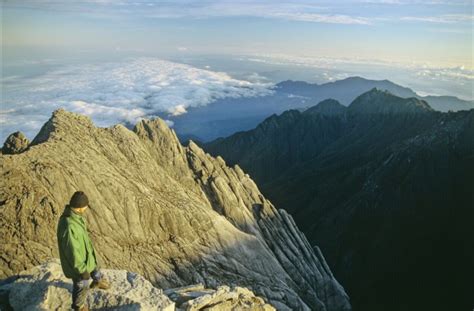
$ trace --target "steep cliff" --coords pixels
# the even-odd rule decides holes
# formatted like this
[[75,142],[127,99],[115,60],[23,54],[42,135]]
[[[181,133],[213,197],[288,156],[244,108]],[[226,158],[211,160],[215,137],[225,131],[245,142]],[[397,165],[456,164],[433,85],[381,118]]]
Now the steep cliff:
[[384,91],[374,89],[358,97],[343,113],[328,115],[318,105],[304,112],[290,111],[269,118],[252,131],[242,132],[205,145],[205,149],[213,154],[223,156],[230,164],[238,164],[254,178],[266,196],[276,204],[289,212],[311,243],[319,245],[326,256],[336,277],[349,293],[354,310],[428,310],[467,309],[472,304],[471,281],[474,277],[472,266],[474,259],[474,149],[474,110],[445,113],[434,111],[422,100],[414,98],[404,99]]
[[211,288],[221,285],[236,285],[250,288],[278,309],[323,310],[350,310],[349,300],[343,289],[334,278],[318,248],[312,248],[291,217],[283,210],[278,210],[262,195],[253,181],[237,166],[229,168],[221,157],[213,158],[192,142],[186,148],[180,144],[174,132],[160,119],[140,121],[132,132],[120,124],[110,128],[96,128],[89,118],[57,109],[25,151],[11,155],[2,154],[0,159],[2,167],[0,198],[0,238],[3,242],[2,249],[0,277],[6,277],[58,255],[55,235],[58,218],[73,192],[79,189],[89,194],[91,208],[86,215],[93,240],[105,267],[140,273],[158,287],[167,288],[199,283]]

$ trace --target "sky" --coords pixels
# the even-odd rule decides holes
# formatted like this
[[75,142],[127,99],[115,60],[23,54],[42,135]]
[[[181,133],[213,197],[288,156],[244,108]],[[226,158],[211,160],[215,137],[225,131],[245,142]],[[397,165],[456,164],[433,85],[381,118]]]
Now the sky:
[[388,79],[413,89],[422,95],[451,95],[473,100],[473,4],[471,0],[423,0],[257,1],[224,1],[80,0],[71,1],[59,0],[2,0],[2,20],[2,92],[0,118],[2,140],[14,128],[23,129],[31,139],[53,110],[60,107],[92,116],[95,122],[105,126],[121,121],[134,122],[142,117],[153,116],[154,112],[185,113],[187,107],[205,105],[222,97],[263,96],[270,92],[271,84],[288,79],[299,79],[311,82],[322,83],[356,75],[374,79]]
[[25,48],[106,51],[118,49],[133,51],[169,53],[183,52],[206,53],[274,53],[301,56],[317,56],[371,59],[401,62],[422,62],[437,66],[461,66],[472,70],[472,33],[473,21],[471,0],[379,0],[301,1],[230,1],[226,0],[212,1],[93,0],[81,1],[43,0],[3,0],[3,45],[8,47]]

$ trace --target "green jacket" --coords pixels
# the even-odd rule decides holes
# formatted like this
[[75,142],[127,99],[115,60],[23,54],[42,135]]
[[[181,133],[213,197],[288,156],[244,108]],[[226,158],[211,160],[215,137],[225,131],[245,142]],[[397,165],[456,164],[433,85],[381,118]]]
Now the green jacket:
[[57,229],[57,235],[60,259],[62,268],[64,273],[67,278],[77,279],[81,278],[81,274],[85,272],[91,273],[97,266],[96,256],[92,242],[88,236],[86,224],[84,217],[76,213],[67,205],[63,213],[60,218]]

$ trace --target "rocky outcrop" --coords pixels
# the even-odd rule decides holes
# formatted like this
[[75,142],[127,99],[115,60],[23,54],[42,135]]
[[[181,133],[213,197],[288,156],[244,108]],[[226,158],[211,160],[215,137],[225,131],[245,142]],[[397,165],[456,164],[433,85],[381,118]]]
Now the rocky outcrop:
[[27,149],[30,142],[22,132],[17,131],[9,135],[5,141],[3,146],[2,149],[2,153],[7,154],[15,154],[20,153]]
[[[72,301],[71,295],[72,291],[72,281],[64,277],[59,260],[53,260],[20,273],[14,282],[3,286],[8,287],[10,307],[14,310],[70,310]],[[175,304],[164,294],[162,290],[155,287],[142,276],[122,270],[115,270],[103,269],[104,276],[110,281],[111,286],[110,290],[91,290],[86,301],[90,309],[127,310],[156,310],[171,311],[175,310]]]
[[[275,309],[261,298],[254,295],[254,293],[246,288],[238,287],[220,286],[216,289],[206,289],[202,284],[170,289],[164,291],[155,287],[148,281],[140,275],[123,270],[102,269],[103,274],[110,282],[111,287],[107,290],[90,290],[87,299],[87,304],[91,310],[153,310],[168,311],[181,310],[186,311],[207,310],[211,311],[230,310],[274,311]],[[64,276],[58,259],[53,259],[43,264],[24,271],[14,277],[14,280],[0,286],[0,290],[8,295],[1,305],[2,309],[25,310],[70,310],[72,299],[72,281]]]
[[0,193],[0,237],[2,241],[0,278],[6,277],[57,256],[56,224],[63,209],[73,192],[80,189],[89,195],[91,208],[86,215],[89,230],[104,267],[130,271],[140,274],[160,288],[169,288],[201,283],[208,288],[217,288],[222,285],[246,287],[280,310],[347,310],[351,308],[346,293],[333,276],[320,252],[313,249],[287,213],[274,207],[260,192],[255,183],[237,166],[229,168],[221,157],[214,158],[193,143],[184,148],[162,119],[140,121],[132,131],[121,125],[105,128],[96,128],[89,118],[57,109],[27,150],[19,154],[0,156],[2,170]]
[[202,284],[198,284],[189,286],[166,290],[165,293],[175,302],[178,309],[193,311],[198,310],[211,310],[215,311],[222,310],[242,310],[265,311],[275,311],[275,308],[268,304],[261,298],[254,295],[254,293],[246,288],[239,287],[231,288],[227,286],[220,286],[215,290],[209,289],[205,289]]

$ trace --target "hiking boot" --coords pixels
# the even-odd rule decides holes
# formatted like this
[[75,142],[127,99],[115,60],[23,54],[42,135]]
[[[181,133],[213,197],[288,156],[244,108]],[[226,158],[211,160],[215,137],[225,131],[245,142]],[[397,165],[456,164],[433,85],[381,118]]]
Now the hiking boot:
[[98,280],[99,281],[93,280],[90,286],[91,289],[97,288],[101,289],[106,290],[110,288],[110,283],[104,278],[100,278],[102,279]]

